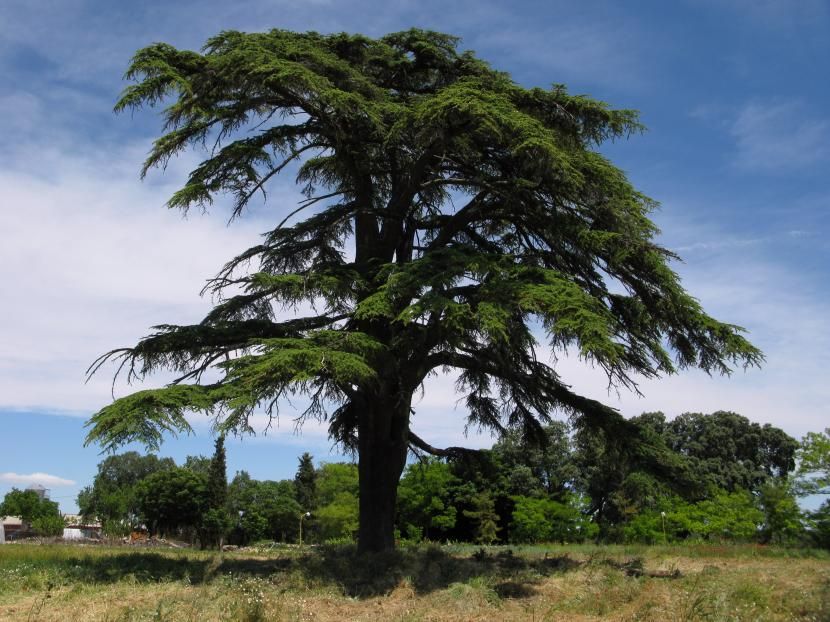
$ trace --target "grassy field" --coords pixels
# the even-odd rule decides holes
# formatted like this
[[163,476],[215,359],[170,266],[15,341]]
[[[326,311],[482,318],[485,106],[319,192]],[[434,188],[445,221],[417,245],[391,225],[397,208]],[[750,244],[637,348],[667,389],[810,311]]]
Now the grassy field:
[[592,546],[486,548],[453,546],[406,549],[387,555],[359,559],[350,547],[245,550],[222,554],[185,550],[92,546],[14,544],[0,547],[0,620],[193,620],[396,620],[405,621],[450,620],[680,620],[803,620],[830,621],[830,556],[825,552],[746,546],[600,547]]

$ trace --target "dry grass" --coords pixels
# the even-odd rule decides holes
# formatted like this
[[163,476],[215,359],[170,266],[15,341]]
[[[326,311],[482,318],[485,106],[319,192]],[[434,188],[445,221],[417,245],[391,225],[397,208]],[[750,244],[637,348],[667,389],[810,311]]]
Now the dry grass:
[[429,547],[360,558],[348,547],[309,550],[247,551],[220,555],[195,551],[133,551],[126,548],[11,545],[0,548],[0,620],[72,620],[159,620],[180,621],[223,620],[372,620],[424,621],[437,620],[674,620],[683,621],[706,620],[830,620],[830,557],[822,552],[750,547],[539,547],[478,550],[472,547]]

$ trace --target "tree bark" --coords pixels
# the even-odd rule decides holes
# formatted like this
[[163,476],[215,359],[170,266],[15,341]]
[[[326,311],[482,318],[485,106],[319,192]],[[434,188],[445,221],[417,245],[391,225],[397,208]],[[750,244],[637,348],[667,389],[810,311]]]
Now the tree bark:
[[405,464],[408,448],[409,400],[404,407],[400,402],[399,395],[393,394],[386,399],[381,395],[368,395],[362,400],[358,422],[359,478],[359,516],[358,551],[362,553],[394,550],[394,526],[398,483]]

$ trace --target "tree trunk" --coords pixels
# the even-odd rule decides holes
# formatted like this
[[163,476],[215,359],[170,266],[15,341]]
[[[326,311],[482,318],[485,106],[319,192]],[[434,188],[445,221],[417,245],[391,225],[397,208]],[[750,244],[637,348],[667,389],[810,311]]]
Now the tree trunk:
[[394,525],[398,482],[405,464],[408,447],[407,439],[409,419],[409,408],[408,399],[405,407],[397,400],[398,396],[388,399],[377,395],[367,396],[360,407],[358,418],[359,484],[359,516],[358,551],[362,553],[394,550]]

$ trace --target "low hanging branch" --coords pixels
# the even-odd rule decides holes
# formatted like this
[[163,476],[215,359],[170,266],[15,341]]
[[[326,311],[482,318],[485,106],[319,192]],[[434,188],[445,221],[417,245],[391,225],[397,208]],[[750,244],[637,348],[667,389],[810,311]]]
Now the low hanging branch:
[[433,456],[451,459],[462,459],[476,456],[479,452],[478,450],[454,446],[441,449],[433,446],[429,444],[410,430],[408,434],[408,441],[412,449],[422,451]]

